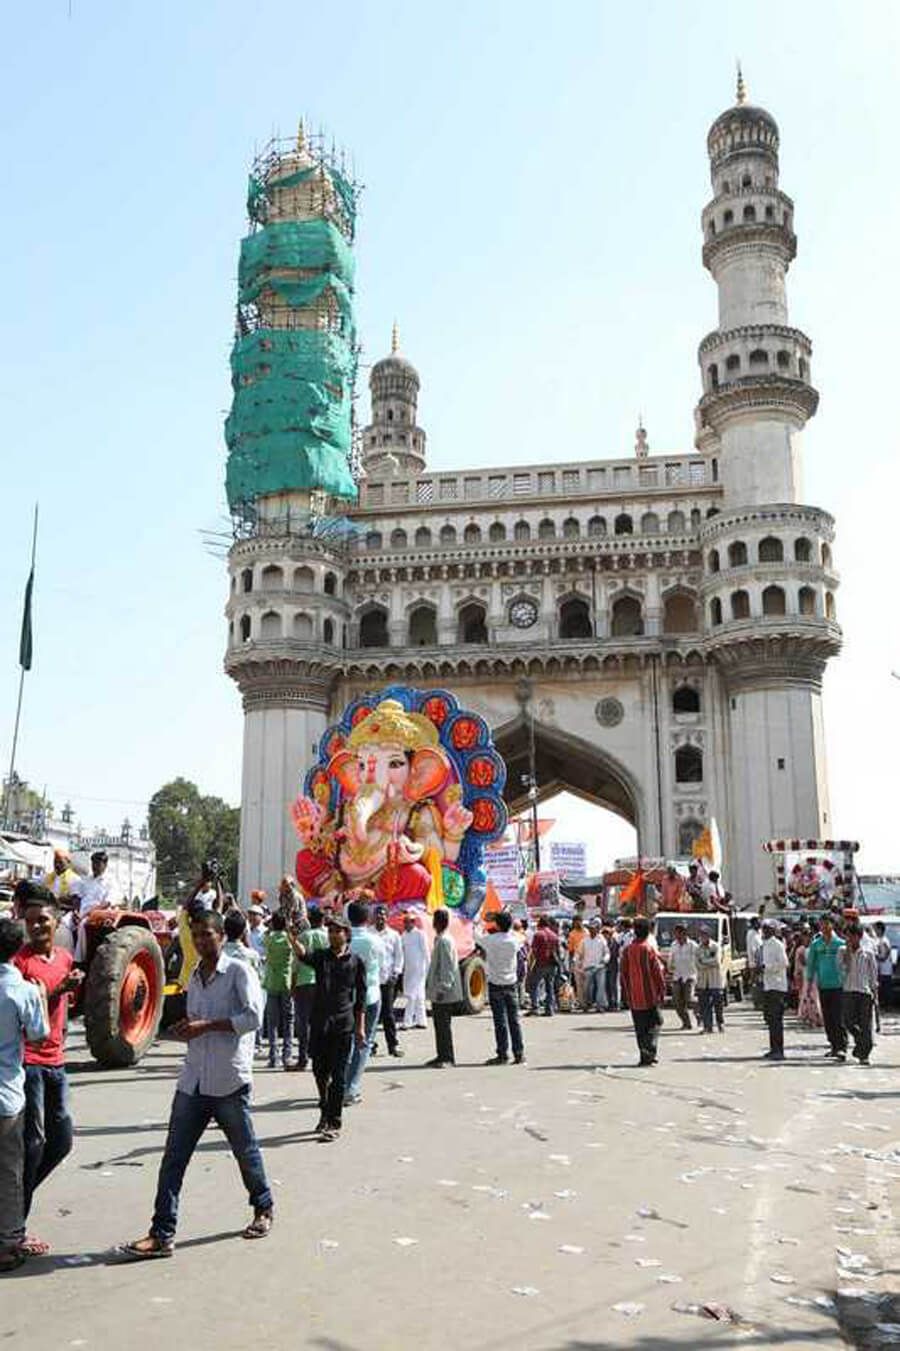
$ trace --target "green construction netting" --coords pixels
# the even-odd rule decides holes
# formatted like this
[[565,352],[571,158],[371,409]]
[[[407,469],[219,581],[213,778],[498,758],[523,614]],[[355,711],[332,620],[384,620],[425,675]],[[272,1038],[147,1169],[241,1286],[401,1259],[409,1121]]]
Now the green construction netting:
[[[269,193],[276,188],[283,189],[295,186],[319,171],[318,165],[279,177],[263,180],[251,174],[248,179],[247,206],[248,218],[257,223],[264,224],[267,218]],[[329,166],[327,170],[339,198],[351,239],[355,230],[357,190],[348,178],[335,168]]]
[[346,288],[353,288],[354,260],[349,246],[337,228],[325,219],[316,218],[307,221],[274,223],[242,239],[238,275],[239,299],[242,304],[252,301],[267,284],[271,270],[292,269],[315,270],[332,273]]
[[231,358],[234,399],[224,430],[229,453],[225,483],[231,508],[265,494],[296,489],[321,489],[338,498],[354,498],[357,492],[349,469],[351,396],[356,372],[356,357],[352,345],[338,335],[316,330],[264,330],[236,339]]

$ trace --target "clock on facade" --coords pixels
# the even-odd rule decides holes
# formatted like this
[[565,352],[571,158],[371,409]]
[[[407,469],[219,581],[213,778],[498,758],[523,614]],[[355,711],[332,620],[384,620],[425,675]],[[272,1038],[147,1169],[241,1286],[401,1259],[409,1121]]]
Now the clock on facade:
[[524,629],[533,626],[538,617],[538,607],[534,601],[526,598],[515,600],[510,607],[509,615],[513,626]]

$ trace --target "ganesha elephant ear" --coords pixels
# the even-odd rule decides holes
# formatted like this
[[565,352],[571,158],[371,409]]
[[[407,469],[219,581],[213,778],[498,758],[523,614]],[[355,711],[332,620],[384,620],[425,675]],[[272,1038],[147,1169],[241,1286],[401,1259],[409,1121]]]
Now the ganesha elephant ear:
[[410,773],[403,791],[404,798],[410,801],[419,801],[436,795],[445,787],[450,777],[450,764],[444,753],[440,750],[432,748],[421,748],[412,753]]
[[337,781],[343,793],[349,796],[357,793],[361,783],[359,766],[357,758],[353,752],[344,749],[337,752],[328,763],[327,770],[328,774]]

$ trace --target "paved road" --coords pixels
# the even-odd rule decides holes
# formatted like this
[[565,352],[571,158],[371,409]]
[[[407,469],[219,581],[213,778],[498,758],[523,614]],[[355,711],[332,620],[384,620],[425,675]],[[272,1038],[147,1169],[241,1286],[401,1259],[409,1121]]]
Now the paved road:
[[[99,1072],[73,1032],[72,1079],[78,1134],[74,1154],[38,1195],[33,1227],[53,1244],[54,1257],[31,1263],[1,1284],[0,1335],[32,1351],[73,1347],[320,1348],[324,1351],[506,1351],[585,1351],[589,1348],[832,1347],[844,1345],[831,1301],[836,1289],[897,1290],[898,1239],[890,1201],[900,1174],[900,1127],[897,1116],[900,1023],[889,1023],[869,1068],[825,1062],[822,1035],[788,1029],[788,1062],[766,1065],[760,1017],[746,1005],[730,1009],[726,1034],[710,1037],[676,1031],[669,1012],[658,1068],[639,1071],[626,1015],[575,1015],[527,1019],[528,1067],[483,1068],[493,1046],[488,1017],[456,1022],[459,1068],[442,1072],[422,1068],[432,1049],[430,1032],[405,1033],[406,1059],[373,1061],[341,1142],[322,1146],[307,1133],[316,1116],[309,1075],[258,1071],[256,1119],[280,1209],[271,1239],[250,1245],[238,1236],[247,1214],[235,1166],[218,1131],[207,1133],[188,1175],[177,1256],[171,1261],[137,1266],[114,1264],[110,1248],[145,1231],[180,1047],[163,1041],[134,1072]],[[713,1302],[733,1309],[745,1322],[734,1326],[672,1308]]]

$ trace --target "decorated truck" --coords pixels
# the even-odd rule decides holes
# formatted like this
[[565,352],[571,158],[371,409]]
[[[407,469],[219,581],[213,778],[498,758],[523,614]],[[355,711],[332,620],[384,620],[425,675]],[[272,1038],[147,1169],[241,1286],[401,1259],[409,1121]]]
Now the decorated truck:
[[769,841],[762,846],[772,857],[774,880],[772,896],[767,898],[766,909],[771,912],[787,910],[820,910],[854,908],[859,904],[860,892],[854,857],[859,849],[859,842],[847,840],[780,839]]
[[454,696],[443,690],[394,686],[356,698],[320,739],[317,760],[305,776],[304,791],[290,809],[300,843],[295,874],[308,899],[337,908],[354,891],[387,907],[389,924],[399,931],[408,912],[432,942],[431,914],[441,906],[450,912],[450,931],[460,959],[464,998],[468,1011],[479,1012],[486,1000],[486,980],[483,960],[477,951],[473,926],[486,898],[485,847],[504,835],[508,817],[503,797],[506,775],[504,762],[493,747],[489,727],[481,716],[461,708]]

